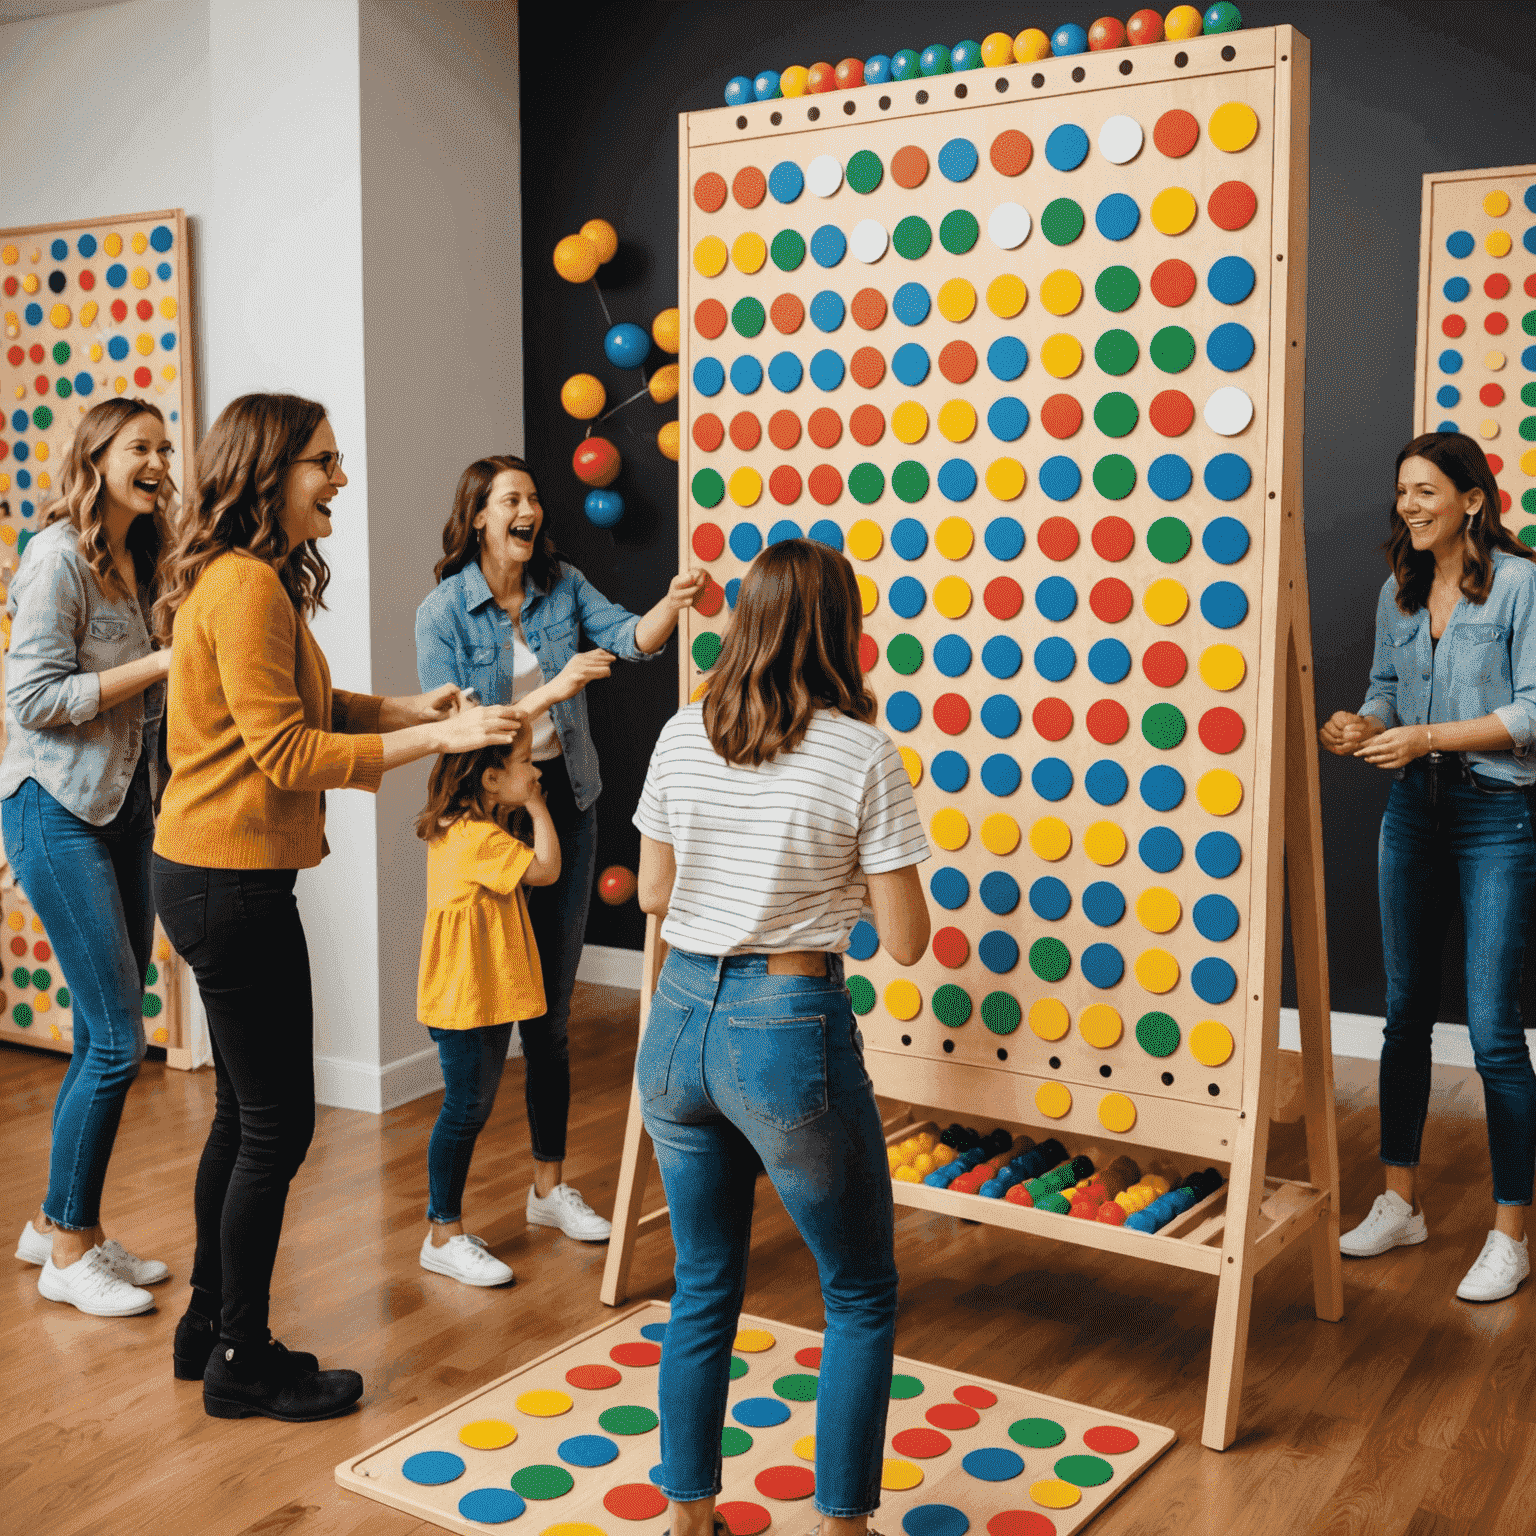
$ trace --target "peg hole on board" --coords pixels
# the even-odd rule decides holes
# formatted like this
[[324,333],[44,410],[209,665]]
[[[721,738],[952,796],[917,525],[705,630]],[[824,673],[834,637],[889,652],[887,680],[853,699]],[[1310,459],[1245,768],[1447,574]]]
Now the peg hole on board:
[[1060,1057],[1052,1056],[1049,1060],[1049,1065],[1052,1070],[1059,1070],[1061,1065]]
[[996,1053],[999,1061],[1006,1062],[1008,1058],[1008,1054],[1007,1050],[1003,1048],[999,1048]]
[[1236,51],[1234,47],[1230,45],[1225,45],[1221,51],[1221,57],[1223,61],[1230,62],[1234,60],[1236,55]]
[[910,1035],[901,1035],[901,1042],[903,1046],[910,1046],[912,1042]]
[[1123,59],[1119,65],[1119,72],[1123,75],[1130,75],[1133,71],[1133,65],[1132,61],[1128,59]]
[[818,121],[820,116],[820,108],[813,106],[808,111],[808,119],[813,122]]
[[1219,1084],[1213,1082],[1208,1085],[1208,1094],[1213,1097],[1219,1096],[1221,1090]]
[[1175,55],[1174,63],[1176,67],[1181,69],[1187,66],[1188,62],[1188,54],[1182,51]]
[[956,99],[965,99],[968,95],[968,87],[963,83],[956,86],[954,92]]
[[1045,76],[1041,73],[1035,73],[1031,79],[1031,83],[1034,88],[1038,89],[1044,86],[1045,82]]
[[1010,80],[1005,76],[998,78],[995,85],[995,89],[999,94],[1006,93],[1010,87]]
[[1172,1086],[1174,1082],[1174,1077],[1172,1073],[1168,1072],[1161,1073],[1161,1080],[1164,1086]]
[[952,1053],[954,1049],[954,1044],[953,1040],[947,1039],[943,1041],[943,1048],[946,1053]]
[[916,102],[920,105],[926,105],[929,99],[929,93],[925,90],[919,90],[916,94]]
[[878,106],[882,111],[889,110],[891,103],[891,98],[888,96],[882,96],[878,102]]
[[745,116],[739,116],[736,121],[737,130],[744,130],[747,126],[748,121]]
[[775,111],[770,115],[770,123],[774,126],[779,126],[782,122],[782,113]]
[[1072,78],[1075,83],[1081,83],[1085,77],[1085,70],[1080,66],[1074,68],[1072,72]]

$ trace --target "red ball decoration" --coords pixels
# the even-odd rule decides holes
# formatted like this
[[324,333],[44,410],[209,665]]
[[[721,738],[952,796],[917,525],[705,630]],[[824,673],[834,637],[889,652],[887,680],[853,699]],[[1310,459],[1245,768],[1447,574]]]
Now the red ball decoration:
[[1126,29],[1117,18],[1106,16],[1100,18],[1093,23],[1088,32],[1088,46],[1091,51],[1101,51],[1125,46],[1127,36]]
[[835,82],[838,89],[850,89],[860,86],[864,83],[863,72],[864,68],[862,60],[849,57],[839,62],[834,71]]
[[1132,46],[1148,45],[1162,42],[1164,35],[1162,17],[1158,12],[1149,8],[1137,11],[1129,18],[1125,29],[1127,42]]
[[834,68],[830,63],[820,62],[811,66],[808,72],[807,89],[809,93],[816,94],[829,92],[837,88],[838,84]]
[[600,874],[597,884],[598,897],[607,905],[616,906],[624,904],[635,896],[637,889],[637,878],[633,872],[622,866],[615,865],[607,868]]
[[594,435],[583,440],[574,453],[572,462],[575,475],[584,484],[598,488],[609,486],[618,476],[623,462],[618,450],[609,440]]

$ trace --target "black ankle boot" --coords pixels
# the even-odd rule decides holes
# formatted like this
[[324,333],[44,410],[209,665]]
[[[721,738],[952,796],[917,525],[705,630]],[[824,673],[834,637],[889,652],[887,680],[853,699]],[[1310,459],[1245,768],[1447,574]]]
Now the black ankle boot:
[[263,1345],[230,1346],[221,1344],[210,1353],[203,1380],[204,1410],[210,1416],[224,1418],[263,1416],[286,1422],[306,1422],[330,1418],[350,1408],[363,1394],[363,1380],[357,1372],[348,1370],[319,1371],[299,1365],[300,1357],[290,1353],[278,1342],[269,1338]]
[[[217,1324],[189,1310],[178,1322],[173,1347],[173,1370],[176,1379],[186,1381],[203,1379],[208,1360],[218,1337]],[[297,1369],[313,1372],[318,1370],[318,1359],[308,1352],[287,1352],[290,1360]]]

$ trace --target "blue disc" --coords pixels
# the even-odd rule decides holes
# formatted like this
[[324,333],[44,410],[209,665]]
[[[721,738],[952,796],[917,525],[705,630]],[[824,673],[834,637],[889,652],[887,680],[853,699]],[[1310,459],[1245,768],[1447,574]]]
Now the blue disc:
[[1007,635],[997,635],[987,641],[982,650],[982,663],[989,675],[1000,680],[1015,676],[1022,663],[1022,651],[1017,642]]
[[1522,237],[1522,245],[1528,254],[1536,255],[1536,224],[1527,228]]
[[521,1496],[509,1488],[486,1487],[468,1492],[458,1502],[458,1513],[465,1519],[488,1525],[507,1523],[521,1516],[527,1507]]
[[1443,287],[1444,297],[1451,302],[1459,302],[1466,299],[1470,292],[1470,284],[1466,278],[1461,276],[1455,276],[1446,281]]
[[1031,782],[1035,792],[1048,801],[1056,802],[1066,797],[1073,787],[1073,774],[1068,764],[1058,757],[1045,757],[1035,762],[1031,774]]
[[891,367],[893,373],[901,384],[914,388],[926,379],[930,366],[929,354],[921,345],[908,342],[898,348],[892,358]]
[[658,1464],[651,1468],[648,1474],[649,1481],[654,1485],[660,1487],[662,1480],[662,1465]]
[[50,247],[50,254],[55,261],[62,261],[68,256],[68,243],[62,238],[55,238]]
[[1214,879],[1224,879],[1233,874],[1240,866],[1242,857],[1240,845],[1231,834],[1220,831],[1212,831],[1202,836],[1197,842],[1195,856],[1200,869],[1208,876]]
[[729,536],[729,545],[732,553],[739,561],[752,562],[763,546],[761,530],[756,524],[744,521],[734,525]]
[[908,326],[915,326],[927,319],[932,303],[927,288],[919,282],[907,282],[900,286],[892,297],[891,310],[897,320]]
[[[23,317],[29,326],[37,326],[42,323],[43,313],[41,305],[33,301],[27,305],[23,313]],[[123,338],[113,338],[118,341]]]
[[839,524],[829,519],[819,519],[809,528],[808,537],[840,552],[845,548],[843,534]]
[[1529,212],[1536,213],[1536,181],[1526,188],[1523,199],[1524,204]]
[[835,267],[845,258],[847,246],[846,237],[837,225],[825,224],[814,231],[809,242],[810,253],[814,261],[823,268]]
[[667,1329],[667,1323],[651,1323],[643,1325],[640,1331],[643,1338],[656,1343],[664,1343]]
[[1096,804],[1106,806],[1119,803],[1128,791],[1128,777],[1123,767],[1113,759],[1099,759],[1090,766],[1084,776],[1085,791]]
[[30,419],[25,409],[17,409],[12,416],[12,426],[14,431],[21,432],[27,430]]
[[1463,365],[1463,356],[1459,350],[1452,348],[1447,348],[1440,353],[1438,359],[1438,365],[1441,371],[1450,374],[1458,373]]
[[950,459],[940,466],[935,479],[940,492],[948,501],[957,502],[966,500],[976,491],[977,477],[975,470],[967,461],[960,459]]
[[1436,431],[1443,433],[1456,433],[1460,430],[1456,421],[1452,420],[1442,420],[1437,424]]
[[1190,971],[1190,984],[1201,1000],[1213,1005],[1219,1005],[1228,1001],[1236,989],[1237,979],[1235,969],[1225,961],[1214,957],[1207,957],[1197,962]]
[[91,375],[84,371],[82,371],[75,376],[74,387],[76,394],[84,396],[90,395],[94,390],[95,382]]
[[1022,717],[1019,704],[1008,695],[995,694],[984,700],[979,716],[983,728],[995,738],[1004,739],[1012,737],[1020,727]]
[[1025,536],[1023,526],[1011,516],[1004,515],[992,519],[988,524],[984,533],[984,543],[988,552],[997,560],[1007,561],[1017,558],[1024,548]]
[[1475,241],[1470,232],[1463,230],[1458,230],[1451,233],[1446,240],[1446,248],[1450,255],[1459,259],[1470,255],[1475,247]]
[[618,1443],[604,1435],[585,1434],[568,1438],[558,1445],[557,1454],[561,1460],[572,1466],[583,1467],[596,1467],[605,1465],[617,1458],[619,1451]]
[[77,249],[80,257],[88,259],[94,256],[98,248],[96,239],[93,234],[87,233],[80,236],[77,243]]
[[127,281],[127,268],[119,262],[108,267],[105,275],[108,285],[114,289],[120,289]]
[[990,871],[982,880],[979,889],[980,898],[988,911],[996,915],[1006,915],[1016,909],[1020,895],[1018,883],[1012,876],[1002,871]]
[[771,546],[781,542],[803,538],[801,526],[792,519],[781,519],[774,522],[769,529],[766,540],[767,545]]
[[792,392],[799,387],[803,376],[803,368],[798,356],[791,352],[785,351],[777,354],[769,361],[768,374],[770,381],[777,390],[783,393]]
[[992,403],[987,414],[987,425],[994,437],[1005,442],[1015,442],[1028,427],[1030,419],[1028,408],[1021,400],[1012,396],[1003,396]]
[[171,249],[174,237],[170,227],[163,225],[159,225],[150,233],[149,242],[153,249],[163,254]]
[[964,905],[969,896],[969,881],[961,871],[953,867],[945,866],[936,871],[930,881],[930,892],[937,903],[947,910],[955,910]]
[[1024,1469],[1024,1459],[1006,1448],[986,1447],[972,1450],[964,1456],[961,1463],[964,1470],[977,1479],[988,1482],[1001,1482],[1017,1477]]
[[[725,381],[725,370],[717,358],[706,356],[701,358],[695,363],[692,374],[693,384],[698,393],[708,398],[720,393]],[[121,338],[113,338],[114,342]]]
[[901,558],[908,561],[916,561],[926,552],[928,540],[927,530],[922,522],[913,518],[901,518],[892,528],[890,536],[891,548]]
[[[128,356],[129,344],[125,336],[114,336],[109,338],[107,350],[109,356],[115,361],[121,361]],[[716,385],[716,390],[706,390],[701,387],[701,393],[715,393],[720,386]],[[703,359],[699,366],[703,367],[706,363],[713,363],[713,359]],[[698,383],[696,368],[695,382]]]
[[402,1475],[410,1482],[424,1486],[436,1486],[448,1483],[463,1475],[467,1464],[458,1455],[445,1451],[431,1450],[417,1453],[406,1458],[401,1468]]
[[1126,906],[1125,898],[1117,886],[1107,881],[1097,881],[1090,884],[1082,893],[1082,907],[1085,916],[1098,927],[1111,927],[1121,921],[1125,914]]
[[1239,924],[1239,913],[1235,904],[1224,896],[1211,894],[1198,899],[1192,910],[1192,918],[1198,932],[1207,940],[1213,942],[1222,942],[1231,938],[1237,931]]
[[1073,614],[1077,604],[1077,594],[1075,586],[1065,577],[1054,575],[1043,579],[1037,587],[1035,594],[1036,607],[1043,617],[1053,622],[1063,622]]
[[902,576],[893,583],[889,591],[888,598],[892,610],[903,618],[910,619],[916,617],[926,604],[926,591],[921,582],[911,576]]
[[1028,898],[1031,910],[1039,917],[1048,921],[1056,921],[1066,916],[1071,906],[1071,896],[1068,887],[1056,877],[1046,876],[1038,879],[1031,885]]
[[1014,336],[1006,335],[998,338],[989,346],[987,354],[987,365],[993,376],[1002,381],[1009,382],[1018,378],[1026,369],[1028,362],[1028,351],[1023,341]]
[[1529,346],[1524,349],[1521,354],[1522,365],[1527,371],[1536,372],[1536,346]]
[[959,753],[952,750],[945,750],[935,755],[930,764],[930,773],[935,786],[947,794],[956,794],[963,790],[968,782],[970,769],[966,759]]
[[1218,628],[1233,629],[1245,619],[1248,609],[1248,600],[1242,588],[1231,582],[1215,582],[1205,588],[1200,598],[1200,612],[1207,622]]
[[820,390],[829,391],[836,389],[843,381],[845,366],[841,355],[836,351],[828,348],[819,350],[813,355],[808,370],[812,381]]
[[1064,123],[1053,129],[1047,139],[1044,152],[1048,163],[1056,170],[1065,172],[1076,169],[1086,159],[1089,148],[1088,134],[1080,126],[1070,123]]
[[738,598],[741,583],[740,578],[732,578],[725,584],[724,591],[728,608],[734,610]]
[[1138,789],[1145,804],[1155,811],[1166,813],[1178,807],[1183,801],[1186,787],[1183,777],[1178,770],[1168,765],[1159,764],[1149,768],[1143,775]]
[[1461,393],[1459,389],[1452,385],[1447,384],[1440,387],[1436,394],[1436,401],[1439,406],[1445,409],[1453,408],[1460,403]]
[[1013,970],[1018,963],[1019,947],[1015,938],[1004,930],[991,930],[983,935],[976,946],[977,957],[986,969],[995,974],[1005,974]]
[[1215,519],[1206,527],[1202,535],[1202,546],[1207,556],[1217,563],[1231,565],[1242,559],[1250,547],[1250,536],[1245,526],[1236,519],[1224,516]]
[[804,187],[804,177],[800,167],[795,162],[786,160],[775,165],[768,178],[769,191],[776,201],[782,204],[794,203],[800,196]]
[[878,933],[872,924],[862,918],[854,926],[849,938],[848,954],[856,961],[867,961],[876,953],[879,947]]
[[1053,455],[1041,464],[1037,477],[1039,488],[1048,498],[1058,502],[1067,500],[1074,496],[1080,488],[1082,480],[1081,471],[1074,460],[1063,455]]
[[1104,197],[1096,207],[1095,222],[1100,234],[1105,238],[1112,241],[1124,240],[1134,233],[1139,223],[1139,209],[1134,199],[1124,193],[1116,192]]
[[939,171],[948,181],[956,183],[967,181],[975,172],[979,163],[978,152],[975,145],[969,139],[958,137],[947,141],[938,151],[937,164]]
[[1239,371],[1251,361],[1255,348],[1254,338],[1248,328],[1236,322],[1228,322],[1216,327],[1207,337],[1206,348],[1209,361],[1217,368],[1225,372]]
[[842,296],[831,290],[822,290],[812,298],[807,311],[814,326],[825,334],[836,331],[844,321],[846,309]]
[[1061,682],[1071,674],[1075,667],[1076,658],[1074,649],[1068,641],[1058,636],[1052,636],[1038,643],[1034,653],[1034,666],[1038,674],[1051,682]]
[[745,395],[753,394],[760,388],[763,381],[763,368],[758,359],[749,355],[743,355],[734,360],[731,366],[730,375],[732,387],[739,393]]
[[891,67],[892,62],[890,56],[882,54],[875,54],[864,60],[863,73],[864,84],[884,84],[892,78]]
[[990,755],[984,760],[980,772],[982,786],[991,794],[998,797],[1006,797],[1016,792],[1022,780],[1022,772],[1016,760],[1011,755],[999,753]]
[[1178,867],[1183,857],[1183,842],[1171,828],[1156,825],[1145,832],[1138,843],[1138,854],[1144,864],[1157,873],[1167,873]]
[[969,1517],[952,1505],[935,1503],[915,1506],[903,1513],[901,1524],[905,1536],[964,1536],[970,1525]]
[[1214,298],[1225,305],[1235,305],[1247,299],[1255,286],[1256,274],[1251,264],[1241,256],[1230,255],[1219,258],[1209,269],[1207,280],[1208,290]]
[[943,676],[956,677],[964,674],[972,662],[972,649],[968,642],[958,634],[946,634],[934,644],[932,656],[934,665]]
[[771,1427],[783,1423],[790,1417],[791,1411],[789,1404],[775,1398],[757,1397],[740,1400],[732,1409],[732,1416],[740,1423],[749,1427]]
[[782,85],[780,72],[769,69],[761,72],[755,76],[752,83],[754,97],[759,101],[778,99],[782,93]]
[[1246,460],[1234,453],[1223,453],[1215,456],[1206,464],[1203,476],[1206,491],[1218,500],[1229,501],[1237,499],[1249,489],[1252,479],[1252,472]]
[[1119,950],[1109,943],[1097,943],[1087,947],[1081,955],[1080,965],[1083,976],[1095,987],[1106,989],[1117,985],[1124,976],[1124,960]]
[[1129,673],[1132,662],[1131,654],[1126,646],[1117,639],[1107,638],[1095,642],[1088,653],[1088,666],[1093,677],[1103,684],[1114,684],[1123,680]]

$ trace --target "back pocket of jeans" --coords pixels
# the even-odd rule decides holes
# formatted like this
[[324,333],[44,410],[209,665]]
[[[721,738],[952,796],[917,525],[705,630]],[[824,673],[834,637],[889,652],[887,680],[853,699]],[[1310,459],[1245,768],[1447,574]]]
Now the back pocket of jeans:
[[183,866],[167,868],[167,863],[156,858],[152,870],[153,897],[157,914],[173,948],[185,958],[206,936],[208,892],[208,871]]
[[821,1015],[778,1019],[728,1019],[728,1041],[737,1081],[748,1114],[781,1131],[792,1131],[820,1117],[827,1111],[826,1019]]

